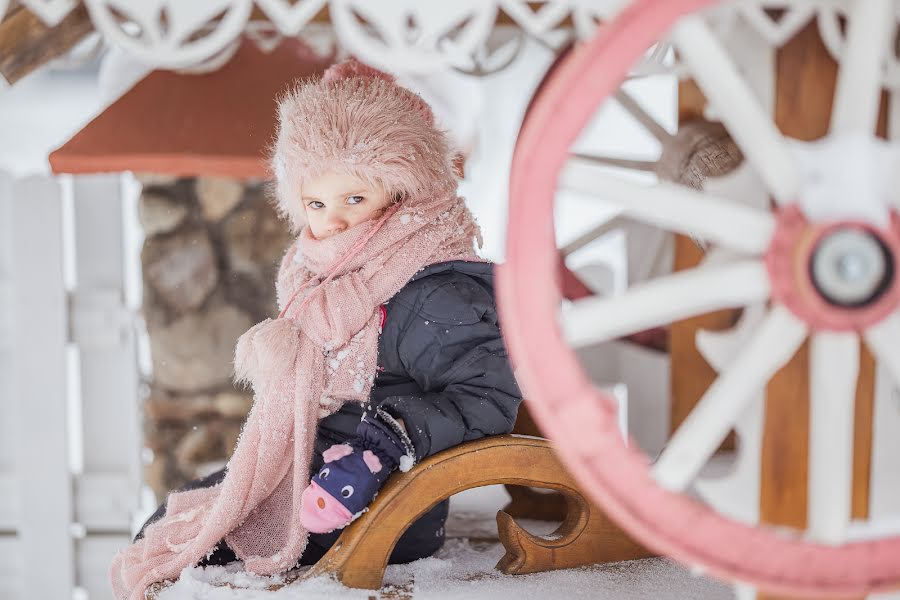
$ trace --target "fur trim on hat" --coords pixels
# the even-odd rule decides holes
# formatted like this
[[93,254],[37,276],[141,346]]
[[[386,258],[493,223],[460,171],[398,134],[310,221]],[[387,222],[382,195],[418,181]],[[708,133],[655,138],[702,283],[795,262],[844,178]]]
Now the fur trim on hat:
[[279,101],[279,122],[277,139],[271,153],[271,169],[275,177],[276,206],[297,233],[305,223],[305,213],[301,199],[302,180],[331,170],[351,174],[374,186],[382,186],[390,197],[412,204],[425,195],[455,191],[457,185],[452,166],[453,156],[447,134],[434,126],[434,118],[430,108],[417,94],[396,84],[392,76],[350,59],[328,69],[319,80],[302,80]]

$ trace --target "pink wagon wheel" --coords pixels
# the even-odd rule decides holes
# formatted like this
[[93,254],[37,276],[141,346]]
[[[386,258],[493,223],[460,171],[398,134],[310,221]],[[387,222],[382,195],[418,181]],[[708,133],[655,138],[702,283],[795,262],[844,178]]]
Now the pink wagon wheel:
[[[900,221],[893,178],[900,147],[875,138],[883,59],[891,43],[896,21],[892,0],[867,0],[853,3],[828,137],[811,144],[782,136],[703,17],[713,0],[636,0],[566,60],[543,89],[519,137],[511,171],[507,263],[500,269],[498,294],[505,334],[530,410],[586,493],[645,546],[723,579],[748,584],[770,593],[822,597],[860,596],[900,586],[900,520],[850,521],[855,401],[860,339],[900,382]],[[632,65],[663,37],[668,39],[776,203],[771,212],[670,183],[640,185],[569,153],[573,143],[598,107],[615,93]],[[654,461],[620,435],[614,400],[599,391],[580,366],[574,349],[715,310],[764,305],[766,309],[755,330]],[[695,495],[692,485],[703,467],[772,375],[810,339],[811,414],[809,523],[805,530],[777,528],[727,517]],[[554,230],[554,195],[559,186],[617,202],[629,217],[701,239],[724,251],[720,260],[639,284],[619,296],[582,298],[561,309],[561,290],[547,283],[558,281],[559,257]]]

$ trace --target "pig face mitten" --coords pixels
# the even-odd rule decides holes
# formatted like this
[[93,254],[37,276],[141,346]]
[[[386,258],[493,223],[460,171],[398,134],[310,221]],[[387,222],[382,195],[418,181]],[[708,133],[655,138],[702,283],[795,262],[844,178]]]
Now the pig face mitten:
[[412,465],[415,454],[411,442],[402,427],[387,413],[378,409],[375,415],[365,415],[357,428],[356,435],[345,443],[332,446],[323,453],[325,464],[313,478],[309,486],[303,491],[300,517],[302,525],[309,531],[315,533],[327,533],[344,527],[364,513],[391,472],[399,467],[406,472]]

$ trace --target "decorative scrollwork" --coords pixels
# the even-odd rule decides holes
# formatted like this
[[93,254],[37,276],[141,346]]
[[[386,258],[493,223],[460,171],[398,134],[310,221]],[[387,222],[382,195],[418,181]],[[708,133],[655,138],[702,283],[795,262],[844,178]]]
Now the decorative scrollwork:
[[249,18],[252,7],[252,0],[210,0],[202,2],[185,2],[178,0],[85,0],[92,20],[108,41],[119,46],[145,63],[158,67],[183,68],[202,63],[223,51],[241,34]]

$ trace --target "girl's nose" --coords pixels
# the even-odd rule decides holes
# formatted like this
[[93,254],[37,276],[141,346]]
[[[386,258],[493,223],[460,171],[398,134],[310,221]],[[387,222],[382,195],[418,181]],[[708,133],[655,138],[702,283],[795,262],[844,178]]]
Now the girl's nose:
[[325,227],[328,234],[331,235],[344,231],[347,227],[347,221],[340,214],[332,213],[328,215],[325,223]]

